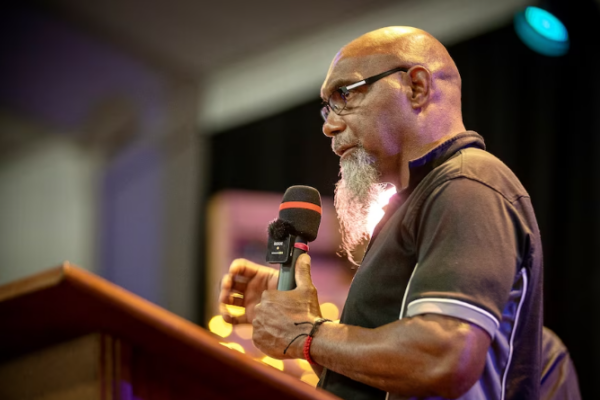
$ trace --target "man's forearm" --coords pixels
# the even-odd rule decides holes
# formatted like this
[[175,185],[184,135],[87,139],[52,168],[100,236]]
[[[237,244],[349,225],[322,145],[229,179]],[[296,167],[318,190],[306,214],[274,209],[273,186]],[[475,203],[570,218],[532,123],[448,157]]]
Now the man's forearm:
[[489,336],[471,325],[452,318],[430,315],[400,320],[376,329],[368,329],[354,326],[329,323],[323,325],[313,340],[311,347],[311,357],[319,364],[350,378],[384,390],[409,396],[433,396],[456,397],[468,390],[481,374],[489,342]]

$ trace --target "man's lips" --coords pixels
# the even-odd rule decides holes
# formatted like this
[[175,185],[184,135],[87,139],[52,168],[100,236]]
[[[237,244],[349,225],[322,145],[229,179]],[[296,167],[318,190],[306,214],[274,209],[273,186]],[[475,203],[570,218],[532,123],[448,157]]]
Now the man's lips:
[[352,149],[356,147],[356,145],[345,145],[343,146],[336,146],[334,149],[335,154],[341,157],[346,153]]

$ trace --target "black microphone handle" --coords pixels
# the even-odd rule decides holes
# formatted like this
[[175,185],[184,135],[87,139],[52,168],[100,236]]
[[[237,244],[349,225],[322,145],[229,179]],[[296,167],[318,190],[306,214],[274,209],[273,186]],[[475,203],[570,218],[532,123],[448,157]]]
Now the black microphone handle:
[[[282,291],[287,291],[292,290],[296,288],[295,273],[295,268],[298,257],[302,254],[307,252],[296,247],[293,247],[292,255],[291,260],[286,263],[280,264],[280,270],[278,282],[277,290]],[[295,236],[294,243],[301,243],[305,245],[308,244],[306,240],[299,236]]]

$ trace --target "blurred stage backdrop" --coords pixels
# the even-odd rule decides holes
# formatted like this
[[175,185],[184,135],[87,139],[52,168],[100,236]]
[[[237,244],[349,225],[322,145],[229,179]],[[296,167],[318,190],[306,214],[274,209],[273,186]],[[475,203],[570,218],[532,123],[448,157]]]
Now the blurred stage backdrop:
[[191,0],[78,2],[71,0],[5,2],[0,19],[0,285],[68,260],[213,331],[224,344],[313,384],[315,379],[304,362],[267,360],[251,345],[251,328],[229,327],[219,319],[216,298],[220,278],[233,258],[246,257],[258,262],[264,261],[267,224],[277,216],[277,207],[286,188],[299,183],[316,187],[323,196],[324,218],[317,241],[311,247],[313,274],[325,314],[337,320],[354,270],[336,254],[339,238],[332,198],[339,164],[321,130],[318,91],[334,53],[343,45],[366,31],[389,25],[410,25],[428,30],[447,45],[463,77],[463,110],[466,127],[483,134],[489,150],[515,171],[532,197],[542,234],[545,259],[545,323],[564,340],[576,364],[584,399],[600,397],[594,379],[599,373],[600,301],[595,294],[600,284],[600,263],[594,253],[600,245],[600,78],[598,1],[544,1],[569,29],[571,48],[563,57],[547,57],[534,52],[516,36],[512,18],[517,11],[542,2],[519,0],[375,0],[343,0],[288,2],[265,0],[246,2],[231,0],[205,4]]

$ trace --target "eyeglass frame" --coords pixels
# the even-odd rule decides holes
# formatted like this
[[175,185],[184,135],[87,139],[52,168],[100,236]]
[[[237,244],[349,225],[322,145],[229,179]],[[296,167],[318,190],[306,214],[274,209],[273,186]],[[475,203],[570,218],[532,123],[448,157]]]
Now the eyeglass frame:
[[[327,100],[322,102],[321,115],[325,123],[331,111],[339,115],[346,108],[347,104],[346,95],[350,94],[350,91],[364,85],[371,84],[396,72],[407,72],[410,70],[401,66],[396,68],[392,69],[345,86],[342,86],[334,90]],[[338,92],[344,102],[344,106],[337,112],[331,104],[331,99],[336,92]]]

